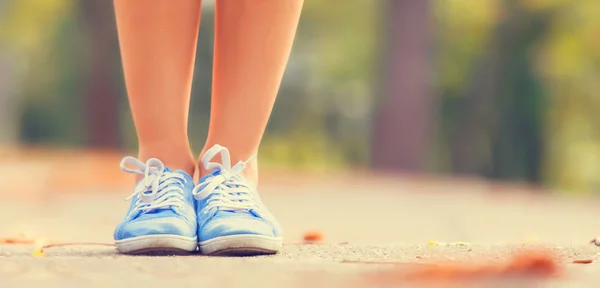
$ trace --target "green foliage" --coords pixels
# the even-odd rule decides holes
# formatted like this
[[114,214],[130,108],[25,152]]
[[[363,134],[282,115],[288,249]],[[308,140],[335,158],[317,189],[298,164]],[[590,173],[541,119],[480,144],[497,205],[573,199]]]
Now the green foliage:
[[[292,56],[271,121],[265,142],[274,141],[278,146],[287,146],[287,150],[297,150],[299,141],[311,149],[311,156],[305,152],[305,162],[337,163],[344,162],[351,164],[365,163],[367,159],[367,147],[371,114],[371,108],[374,98],[378,64],[378,47],[380,39],[380,19],[382,6],[367,0],[346,1],[340,0],[329,1],[306,1]],[[301,130],[306,132],[297,134],[296,130]]]
[[58,0],[54,1],[6,1],[5,12],[0,19],[0,34],[0,39],[5,51],[16,58],[19,83],[14,84],[20,88],[18,97],[21,101],[23,107],[13,107],[23,111],[21,132],[24,142],[45,142],[59,145],[68,143],[75,144],[81,140],[79,136],[82,127],[77,119],[81,117],[77,108],[81,100],[78,96],[77,61],[73,56],[73,28],[77,27],[73,21],[73,12],[76,7],[75,1],[67,0]]
[[581,192],[599,191],[600,185],[600,119],[597,112],[600,107],[600,99],[596,95],[600,89],[600,69],[598,64],[600,60],[600,23],[597,19],[600,14],[600,6],[597,1],[589,0],[576,1],[556,0],[546,3],[537,0],[531,5],[542,11],[556,11],[551,30],[538,57],[539,69],[543,76],[550,100],[545,119],[548,123],[548,128],[544,131],[548,147],[544,160],[545,182],[552,186],[564,191]]
[[42,53],[45,46],[50,43],[55,35],[54,33],[64,18],[72,12],[73,6],[76,1],[70,0],[54,0],[52,1],[4,1],[3,6],[3,14],[0,14],[0,27],[5,27],[0,30],[0,41],[3,45],[8,47],[30,57],[38,53]]
[[[600,20],[600,6],[598,0],[580,0],[575,3],[568,0],[432,0],[435,24],[435,69],[434,82],[438,109],[438,133],[432,153],[432,171],[473,173],[495,178],[537,181],[563,191],[596,191],[600,185],[600,117],[596,116],[600,98],[594,96],[600,89]],[[379,93],[381,54],[385,3],[369,0],[306,1],[293,52],[261,150],[262,163],[321,169],[363,164],[367,161],[372,112]],[[19,99],[23,100],[22,133],[24,141],[68,145],[82,145],[83,130],[81,110],[82,76],[89,67],[85,66],[85,28],[81,26],[77,0],[13,1],[3,1],[0,17],[0,52],[15,58],[19,77]],[[214,14],[205,9],[199,39],[190,119],[193,129],[190,134],[194,149],[200,151],[206,135],[209,117]],[[135,148],[135,135],[123,87],[119,87],[123,94],[121,112],[126,148]],[[115,70],[115,77],[122,77],[121,70]]]
[[471,69],[475,64],[485,53],[484,47],[491,35],[491,31],[498,22],[499,14],[497,0],[483,0],[479,1],[459,0],[436,0],[433,5],[435,18],[437,22],[435,27],[436,47],[438,52],[437,65],[439,75],[435,85],[440,89],[444,89],[448,91],[455,91],[460,90],[467,86],[471,76]]

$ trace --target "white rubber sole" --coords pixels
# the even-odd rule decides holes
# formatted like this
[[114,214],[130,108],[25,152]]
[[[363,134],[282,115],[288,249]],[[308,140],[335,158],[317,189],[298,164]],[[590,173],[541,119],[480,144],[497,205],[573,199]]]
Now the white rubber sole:
[[233,235],[220,237],[205,241],[199,242],[198,245],[201,253],[205,255],[218,256],[248,256],[261,255],[276,254],[281,250],[283,243],[282,237],[273,237],[258,235],[249,235]]
[[158,235],[151,235],[141,236],[115,241],[115,244],[119,252],[126,254],[153,254],[158,255],[181,254],[186,254],[195,251],[197,247],[197,237],[188,237],[177,235],[162,234]]

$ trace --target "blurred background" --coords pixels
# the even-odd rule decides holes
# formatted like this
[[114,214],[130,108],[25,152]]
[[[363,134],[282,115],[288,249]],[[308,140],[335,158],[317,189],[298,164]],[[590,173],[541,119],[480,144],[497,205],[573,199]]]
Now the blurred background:
[[[272,167],[310,171],[376,171],[449,177],[482,177],[493,181],[528,183],[564,193],[579,194],[598,192],[600,184],[600,112],[600,19],[600,2],[595,0],[306,0],[294,48],[260,154],[261,164]],[[10,171],[28,171],[19,183],[21,190],[35,172],[55,181],[77,182],[84,170],[109,179],[118,173],[118,157],[125,153],[135,153],[136,138],[125,92],[112,1],[55,0],[51,1],[0,0],[0,165],[4,181],[15,180]],[[189,134],[196,152],[200,151],[207,131],[209,115],[214,18],[213,1],[204,0],[197,56]],[[62,171],[63,179],[58,181],[52,171]],[[47,160],[55,164],[45,166],[35,165]],[[75,166],[85,160],[93,166]]]

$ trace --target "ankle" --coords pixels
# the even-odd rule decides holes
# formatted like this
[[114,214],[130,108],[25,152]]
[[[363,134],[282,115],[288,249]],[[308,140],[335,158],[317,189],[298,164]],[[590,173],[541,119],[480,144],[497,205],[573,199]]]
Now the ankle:
[[139,154],[139,159],[144,162],[151,158],[155,158],[160,160],[165,166],[174,171],[176,170],[180,170],[185,172],[193,178],[195,172],[197,168],[193,155],[189,147],[176,147],[172,146],[156,149],[157,147],[152,148],[154,149],[147,149],[150,147],[140,147]]
[[[247,162],[245,169],[241,173],[244,178],[251,183],[255,185],[259,184],[258,183],[259,177],[258,165],[256,157]],[[199,173],[200,178],[212,172],[205,169],[204,165],[201,161],[202,157],[208,148],[205,148],[200,155],[197,166]],[[240,161],[247,161],[250,156],[239,156],[231,153],[231,163],[232,167]],[[210,162],[222,163],[221,157],[218,153]]]
[[[154,158],[158,159],[167,167],[171,170],[174,171],[180,170],[186,173],[193,179],[197,168],[193,158],[189,159],[177,158],[159,157],[155,156],[147,156],[149,157],[140,156],[139,159],[145,162],[150,158]],[[144,175],[136,175],[136,181],[141,181],[144,177]]]
[[[251,169],[247,166],[241,174],[246,180],[255,185],[258,185],[258,170],[256,169]],[[211,171],[209,171],[205,170],[202,164],[198,164],[199,177],[201,178],[206,175],[210,174]]]

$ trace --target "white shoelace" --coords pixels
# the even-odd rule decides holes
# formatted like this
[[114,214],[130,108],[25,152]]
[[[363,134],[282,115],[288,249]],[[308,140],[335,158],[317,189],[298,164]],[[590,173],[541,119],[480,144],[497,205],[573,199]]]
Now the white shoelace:
[[[254,187],[244,179],[241,175],[246,166],[254,157],[252,157],[246,161],[241,161],[232,167],[228,149],[219,145],[215,145],[204,154],[201,161],[208,172],[216,169],[220,170],[220,174],[211,178],[195,187],[193,193],[195,199],[200,200],[210,197],[206,204],[205,214],[214,209],[224,211],[229,211],[238,212],[254,210],[258,209],[253,192]],[[221,157],[221,163],[215,162],[210,162],[219,153]]]
[[[136,158],[129,156],[122,159],[120,166],[123,171],[130,173],[144,175],[143,179],[136,189],[126,200],[128,200],[138,195],[136,202],[132,211],[136,211],[140,210],[145,213],[158,209],[168,209],[172,207],[178,207],[183,208],[185,204],[182,185],[188,181],[181,174],[173,172],[165,172],[165,166],[160,160],[153,158],[144,163]],[[127,166],[133,166],[135,169],[128,168]]]

